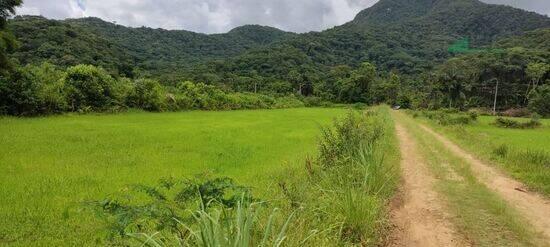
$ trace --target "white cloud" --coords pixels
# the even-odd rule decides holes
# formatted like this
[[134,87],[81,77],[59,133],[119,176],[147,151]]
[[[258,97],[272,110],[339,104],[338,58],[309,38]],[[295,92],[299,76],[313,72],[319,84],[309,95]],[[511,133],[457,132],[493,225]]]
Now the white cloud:
[[[378,0],[88,0],[24,0],[24,6],[18,9],[18,14],[25,14],[42,15],[49,18],[60,19],[93,16],[128,26],[146,26],[155,28],[180,29],[206,33],[215,33],[226,32],[235,27],[247,24],[256,24],[272,26],[285,30],[297,32],[318,31],[342,24],[353,19],[358,12],[374,4]],[[483,0],[492,3],[502,3],[531,10],[535,10],[544,14],[550,14],[550,0]]]

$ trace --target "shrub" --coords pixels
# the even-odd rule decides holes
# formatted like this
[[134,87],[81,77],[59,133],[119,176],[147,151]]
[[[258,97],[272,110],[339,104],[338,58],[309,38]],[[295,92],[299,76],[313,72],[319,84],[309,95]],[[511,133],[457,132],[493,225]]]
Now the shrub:
[[304,105],[308,107],[314,107],[323,106],[324,103],[322,98],[318,97],[316,97],[310,96],[312,97],[305,97],[303,100]]
[[460,110],[455,108],[443,108],[445,109],[441,109],[440,111],[447,114],[451,114],[460,113]]
[[140,79],[135,81],[127,99],[127,104],[132,107],[137,107],[149,111],[163,111],[166,107],[166,95],[162,86],[157,81],[146,79]]
[[530,121],[526,122],[521,122],[516,120],[505,118],[499,117],[495,120],[494,124],[499,127],[506,128],[523,129],[536,128],[540,126],[541,126],[540,120],[536,118],[532,118]]
[[319,154],[318,161],[324,168],[339,166],[350,161],[347,158],[357,156],[362,145],[371,145],[379,139],[382,134],[382,130],[380,126],[366,126],[364,117],[357,116],[353,113],[349,113],[345,119],[335,121],[332,129],[323,129],[322,136],[319,146]]
[[65,78],[65,88],[67,95],[70,108],[74,111],[99,110],[104,110],[119,103],[120,99],[114,88],[115,81],[105,70],[91,65],[78,65],[73,67],[68,68]]
[[274,108],[294,108],[303,107],[305,106],[303,102],[298,99],[293,95],[290,96],[282,97],[276,99],[276,101],[274,105]]
[[43,105],[41,107],[40,112],[46,114],[60,113],[66,111],[68,107],[64,90],[64,81],[63,83],[64,72],[58,69],[53,65],[48,63],[44,63],[39,66],[26,65],[25,69],[29,71],[39,85],[40,89],[37,96],[41,99]]
[[269,218],[268,222],[261,222],[262,218],[260,214],[263,204],[259,203],[254,203],[243,199],[237,202],[236,208],[219,207],[210,210],[203,208],[193,213],[193,221],[189,223],[178,222],[183,228],[188,229],[188,234],[184,236],[167,236],[157,233],[152,235],[143,233],[128,235],[138,241],[141,246],[236,246],[240,247],[255,246],[280,246],[286,238],[286,231],[291,219],[290,216],[280,228],[275,229],[273,218],[275,218],[276,209],[266,218]]
[[469,113],[468,111],[468,114],[471,120],[473,121],[477,121],[479,115],[478,113],[474,111],[470,111]]
[[512,108],[500,113],[500,115],[508,117],[527,117],[531,115],[531,112],[526,108]]
[[550,117],[550,85],[543,85],[538,87],[530,98],[529,103],[529,108],[530,110],[539,114],[545,117]]
[[479,108],[472,108],[467,112],[474,112],[478,114],[478,116],[489,116],[493,115],[493,113],[491,109],[487,108],[477,107]]
[[189,234],[188,229],[178,223],[190,223],[194,221],[193,215],[189,213],[190,209],[198,210],[216,207],[231,208],[236,207],[239,200],[254,201],[248,188],[235,184],[231,178],[220,178],[196,180],[183,179],[179,181],[171,178],[160,180],[157,186],[151,186],[140,184],[130,186],[125,194],[87,203],[87,205],[105,220],[112,237],[118,236],[124,238],[129,234],[139,232],[165,231],[182,237]]
[[424,111],[423,113],[426,118],[433,120],[437,123],[444,126],[453,125],[466,125],[471,123],[477,120],[477,116],[475,113],[471,113],[467,115],[461,113],[457,114],[453,114],[447,113],[449,111],[438,111],[434,112]]
[[[286,231],[293,214],[289,216],[283,224],[276,226],[275,218],[276,208],[265,218],[260,213],[266,203],[259,202],[250,195],[249,188],[235,184],[230,178],[219,178],[200,180],[177,180],[169,178],[160,180],[158,186],[136,185],[131,186],[131,190],[119,198],[110,198],[100,201],[91,202],[86,204],[106,220],[113,244],[120,242],[121,246],[135,240],[144,245],[162,246],[166,245],[201,246],[263,246],[269,244],[280,245],[286,238]],[[157,232],[151,235],[147,233]]]

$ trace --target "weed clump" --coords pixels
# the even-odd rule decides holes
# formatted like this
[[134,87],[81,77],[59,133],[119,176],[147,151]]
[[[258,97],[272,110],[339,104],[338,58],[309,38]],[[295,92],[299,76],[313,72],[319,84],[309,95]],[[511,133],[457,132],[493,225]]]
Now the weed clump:
[[458,111],[454,109],[443,109],[445,110],[433,111],[421,111],[421,115],[428,119],[433,120],[438,124],[443,126],[456,125],[467,125],[477,121],[479,115],[475,112],[463,113]]
[[[124,194],[117,196],[113,196],[104,200],[88,202],[87,206],[95,211],[98,216],[105,220],[111,241],[124,243],[133,240],[145,243],[156,243],[184,242],[188,244],[202,246],[230,246],[228,245],[207,245],[217,243],[236,243],[253,239],[251,231],[255,221],[255,215],[259,204],[258,200],[252,197],[249,188],[237,184],[230,178],[196,179],[189,179],[177,180],[171,178],[160,180],[157,186],[151,186],[140,184],[129,186]],[[156,239],[146,233],[157,232]],[[245,222],[245,225],[233,224]],[[241,235],[234,235],[238,230]]]
[[508,154],[508,146],[505,144],[501,144],[503,145],[500,145],[496,148],[493,150],[493,154],[497,156],[498,157],[505,158]]

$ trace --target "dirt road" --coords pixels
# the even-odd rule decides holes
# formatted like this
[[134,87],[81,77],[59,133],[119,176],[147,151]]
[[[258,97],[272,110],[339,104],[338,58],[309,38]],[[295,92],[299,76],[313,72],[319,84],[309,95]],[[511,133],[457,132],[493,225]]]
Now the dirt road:
[[462,149],[445,137],[441,135],[424,125],[420,124],[420,128],[426,132],[432,135],[454,154],[460,157],[471,165],[472,170],[478,179],[484,183],[488,188],[494,191],[504,199],[508,204],[512,206],[528,220],[536,232],[542,235],[542,241],[550,244],[550,201],[535,193],[527,191],[526,187],[520,182],[509,177],[493,167],[481,161]]
[[396,128],[398,138],[400,142],[400,147],[402,160],[401,163],[403,180],[400,202],[395,205],[392,214],[392,223],[396,226],[394,238],[390,240],[390,246],[420,246],[424,247],[437,246],[468,246],[461,236],[457,234],[449,220],[449,216],[436,191],[434,191],[433,186],[435,179],[430,173],[424,160],[417,149],[417,145],[415,141],[401,124],[397,123]]

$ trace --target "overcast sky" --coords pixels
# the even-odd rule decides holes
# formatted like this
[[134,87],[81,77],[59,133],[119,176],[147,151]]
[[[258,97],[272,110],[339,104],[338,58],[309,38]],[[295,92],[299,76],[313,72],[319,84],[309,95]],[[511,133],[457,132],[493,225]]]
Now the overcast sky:
[[[226,32],[235,27],[247,24],[256,24],[272,26],[283,30],[297,32],[318,31],[342,24],[353,19],[360,10],[371,6],[379,0],[24,0],[23,6],[18,9],[18,14],[42,15],[49,18],[60,19],[92,16],[134,27],[145,26],[156,28],[175,29],[182,29],[205,33],[215,33]],[[541,13],[550,16],[550,0],[481,0],[485,2],[505,4]]]

